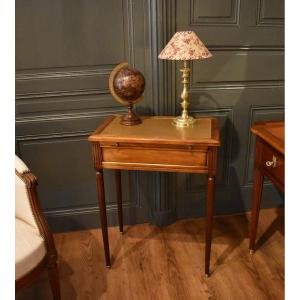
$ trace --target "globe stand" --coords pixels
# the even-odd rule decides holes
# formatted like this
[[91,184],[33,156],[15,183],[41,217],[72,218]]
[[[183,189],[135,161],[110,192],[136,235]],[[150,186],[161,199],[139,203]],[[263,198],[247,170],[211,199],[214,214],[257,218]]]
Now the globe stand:
[[128,126],[137,125],[142,123],[141,119],[137,116],[135,114],[132,109],[133,109],[133,104],[134,103],[130,102],[128,104],[128,110],[127,114],[123,116],[120,122],[120,124]]

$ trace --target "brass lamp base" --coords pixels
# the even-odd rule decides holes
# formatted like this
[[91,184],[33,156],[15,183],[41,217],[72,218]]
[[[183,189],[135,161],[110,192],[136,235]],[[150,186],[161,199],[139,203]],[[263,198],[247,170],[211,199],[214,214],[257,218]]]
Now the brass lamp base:
[[195,124],[196,120],[196,119],[191,116],[186,117],[188,118],[184,118],[181,116],[177,116],[179,117],[174,118],[172,123],[177,127],[191,127]]
[[177,127],[191,127],[195,124],[196,120],[191,116],[188,115],[188,110],[189,104],[188,100],[189,96],[189,92],[188,88],[189,82],[189,77],[190,69],[188,68],[188,64],[186,60],[184,60],[184,65],[183,69],[179,70],[182,72],[182,76],[183,80],[182,79],[183,86],[183,90],[181,94],[181,99],[183,100],[181,103],[182,110],[181,115],[173,119],[173,124]]

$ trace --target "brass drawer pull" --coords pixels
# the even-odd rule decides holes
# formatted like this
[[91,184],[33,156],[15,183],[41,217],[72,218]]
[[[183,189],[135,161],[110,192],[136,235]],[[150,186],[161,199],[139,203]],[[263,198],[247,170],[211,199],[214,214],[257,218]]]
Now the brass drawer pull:
[[121,145],[117,142],[113,143],[109,143],[101,145],[104,147],[112,147],[113,148],[118,147]]
[[272,161],[266,161],[266,165],[267,167],[271,167],[276,168],[277,166],[277,158],[273,155]]

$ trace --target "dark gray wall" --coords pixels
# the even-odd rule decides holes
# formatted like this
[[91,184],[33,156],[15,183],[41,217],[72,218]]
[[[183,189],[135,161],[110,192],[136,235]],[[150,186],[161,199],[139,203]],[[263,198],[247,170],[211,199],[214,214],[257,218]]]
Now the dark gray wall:
[[[16,0],[16,153],[20,155],[39,178],[39,193],[43,209],[53,229],[59,231],[99,226],[94,170],[92,166],[91,147],[87,140],[88,135],[108,116],[126,111],[113,100],[108,91],[108,76],[116,64],[125,60],[140,70],[146,77],[145,101],[136,107],[139,114],[174,115],[180,112],[180,63],[158,61],[157,55],[175,32],[181,30],[194,30],[213,53],[213,59],[193,62],[191,76],[191,108],[194,115],[218,116],[221,125],[222,147],[219,153],[216,201],[216,213],[232,213],[248,210],[251,202],[253,153],[254,140],[249,131],[252,123],[259,120],[282,119],[284,114],[284,5],[282,0],[133,0],[88,1],[80,0],[25,1]],[[158,224],[166,224],[178,218],[204,215],[206,176],[198,175],[145,172],[122,172],[124,199],[124,210],[126,223],[151,222]],[[105,171],[106,190],[109,224],[116,224],[116,208],[113,175],[112,171]],[[277,191],[266,180],[263,205],[267,207],[278,205],[283,201]]]

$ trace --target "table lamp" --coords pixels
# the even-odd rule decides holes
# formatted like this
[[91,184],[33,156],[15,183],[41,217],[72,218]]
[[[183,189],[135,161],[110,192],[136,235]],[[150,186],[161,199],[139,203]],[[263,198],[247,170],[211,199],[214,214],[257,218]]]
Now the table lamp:
[[179,70],[182,72],[182,76],[183,90],[181,94],[182,102],[181,101],[182,111],[181,116],[176,117],[173,121],[173,124],[178,127],[185,127],[192,126],[196,121],[193,117],[188,115],[188,110],[189,104],[188,100],[189,94],[188,88],[190,68],[188,66],[188,60],[196,60],[205,59],[211,57],[212,55],[195,33],[192,31],[180,31],[175,33],[169,42],[161,52],[157,58],[171,60],[183,60],[184,68]]

